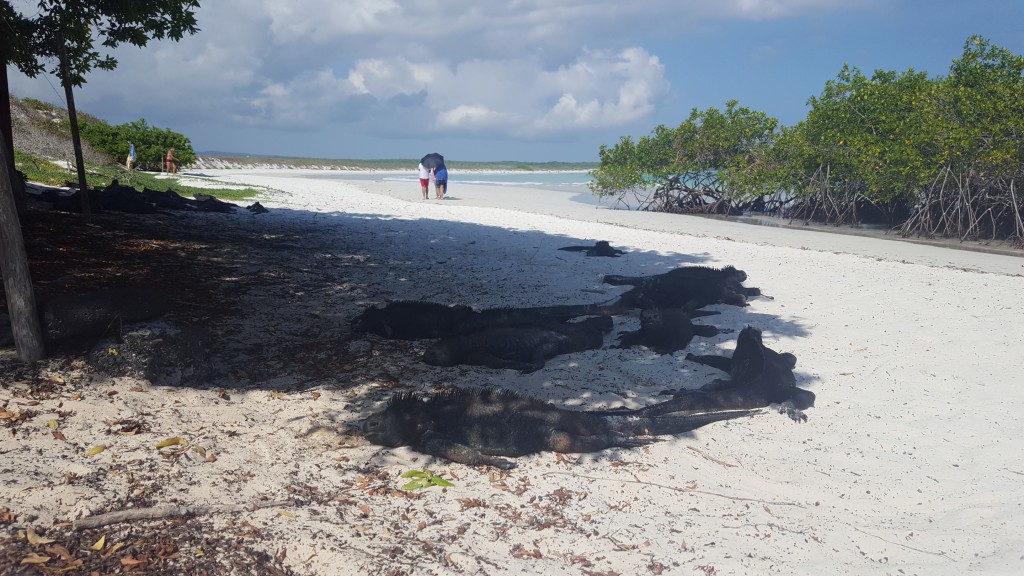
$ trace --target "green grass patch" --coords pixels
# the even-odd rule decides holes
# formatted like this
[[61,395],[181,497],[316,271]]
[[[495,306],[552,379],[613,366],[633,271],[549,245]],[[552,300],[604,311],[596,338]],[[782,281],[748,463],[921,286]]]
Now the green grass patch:
[[[131,186],[140,191],[144,188],[162,191],[170,189],[182,196],[193,197],[197,193],[207,194],[226,201],[242,201],[251,200],[265,190],[250,188],[243,189],[194,187],[180,184],[175,179],[157,178],[158,173],[152,172],[135,171],[130,174],[122,167],[118,165],[94,166],[86,165],[86,183],[93,188],[104,188],[116,179],[122,184]],[[16,168],[25,173],[29,181],[54,186],[66,186],[69,182],[77,183],[77,173],[63,168],[46,159],[33,155],[15,151]]]

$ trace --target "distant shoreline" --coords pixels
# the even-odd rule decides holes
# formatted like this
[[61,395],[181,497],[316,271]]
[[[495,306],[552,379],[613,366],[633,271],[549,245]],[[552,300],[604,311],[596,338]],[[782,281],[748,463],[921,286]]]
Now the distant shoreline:
[[[345,172],[402,172],[415,171],[418,161],[413,159],[363,160],[341,159],[337,160],[304,158],[268,157],[197,156],[196,160],[188,165],[185,169],[264,170],[311,170]],[[575,162],[524,162],[510,161],[476,162],[454,161],[449,160],[448,165],[449,169],[461,172],[506,172],[511,173],[576,172],[583,173],[598,169],[599,163]]]

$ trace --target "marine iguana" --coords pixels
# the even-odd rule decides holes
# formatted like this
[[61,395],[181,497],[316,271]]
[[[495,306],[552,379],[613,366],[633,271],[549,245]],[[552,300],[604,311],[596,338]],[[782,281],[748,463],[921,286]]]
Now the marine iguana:
[[40,309],[43,330],[48,343],[59,343],[99,336],[109,332],[116,333],[125,325],[161,316],[173,309],[173,301],[166,290],[151,286],[133,286],[112,288],[92,292],[58,296],[43,302]]
[[604,275],[603,281],[609,284],[639,286],[669,278],[676,278],[683,277],[711,281],[719,281],[723,279],[733,279],[739,282],[745,282],[748,277],[745,271],[736,268],[732,265],[721,268],[717,268],[706,266],[683,266],[675,268],[665,273],[647,276]]
[[759,288],[748,288],[741,285],[747,278],[746,273],[731,266],[719,269],[703,266],[684,266],[659,275],[634,277],[615,275],[606,275],[603,280],[606,284],[619,285],[631,285],[635,287],[623,294],[616,303],[612,304],[608,308],[634,308],[641,307],[641,301],[645,299],[653,302],[658,308],[683,308],[694,310],[713,304],[728,304],[738,306],[746,306],[748,297],[761,295]]
[[602,240],[596,242],[594,246],[570,246],[559,248],[557,250],[566,251],[583,252],[588,256],[611,257],[617,257],[626,253],[625,251],[611,247],[608,241]]
[[806,421],[808,417],[801,411],[814,406],[815,393],[797,387],[793,369],[796,364],[796,356],[790,353],[779,353],[763,345],[761,330],[748,326],[741,331],[737,338],[737,345],[731,357],[687,354],[686,359],[716,368],[730,374],[727,380],[716,379],[697,390],[685,390],[676,392],[674,398],[651,406],[634,410],[635,414],[648,416],[671,413],[686,413],[692,411],[707,411],[763,408],[773,404],[780,404],[780,411],[797,421]]
[[717,335],[720,331],[714,326],[691,323],[691,317],[695,315],[707,315],[711,313],[699,311],[690,312],[677,308],[645,308],[640,311],[641,326],[639,330],[621,333],[618,347],[627,348],[637,345],[642,345],[652,349],[659,355],[669,354],[687,347],[695,335],[709,337]]
[[370,332],[386,338],[399,339],[416,339],[453,337],[495,327],[554,321],[564,321],[577,317],[599,313],[600,306],[596,304],[568,305],[526,308],[500,308],[477,310],[465,305],[447,305],[438,303],[414,301],[395,301],[381,307],[371,306],[351,321],[351,325],[354,332]]
[[426,394],[404,392],[395,394],[382,412],[371,415],[362,421],[361,428],[366,439],[375,444],[390,447],[408,446],[419,452],[470,465],[484,464],[506,469],[514,468],[516,463],[506,458],[548,451],[567,453],[593,452],[613,447],[636,447],[658,441],[645,436],[677,434],[690,431],[713,422],[746,416],[759,411],[747,410],[701,414],[646,416],[629,413],[600,413],[561,409],[550,404],[512,391],[491,389],[466,389],[453,387]]
[[512,368],[528,373],[544,368],[545,360],[558,355],[599,348],[604,344],[603,334],[611,330],[613,323],[610,317],[600,316],[585,319],[579,322],[559,323],[549,321],[489,328],[458,336],[439,340],[425,351],[423,359],[427,364],[438,366],[453,366],[459,364],[483,365],[492,368]]
[[370,332],[385,338],[404,339],[437,338],[456,335],[459,327],[463,326],[473,318],[475,311],[467,306],[414,301],[391,301],[383,307],[370,306],[350,322],[354,332]]

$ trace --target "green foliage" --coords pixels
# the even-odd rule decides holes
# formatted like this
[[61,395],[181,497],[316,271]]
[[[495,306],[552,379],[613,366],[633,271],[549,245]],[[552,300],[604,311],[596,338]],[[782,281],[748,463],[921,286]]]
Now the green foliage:
[[[129,175],[123,167],[107,165],[105,166],[87,166],[87,182],[89,186],[96,188],[106,187],[115,179],[124,184],[130,185],[140,190],[146,188],[157,190],[173,190],[184,197],[193,197],[198,193],[207,194],[226,201],[242,201],[251,200],[262,191],[250,188],[243,189],[227,188],[199,188],[183,185],[174,179],[158,178],[155,173],[136,171]],[[15,150],[16,168],[25,173],[29,181],[54,186],[64,186],[66,182],[77,178],[74,174],[46,159]]]
[[183,135],[169,130],[149,126],[144,119],[116,126],[111,126],[101,121],[81,122],[81,135],[94,147],[120,161],[126,159],[132,142],[136,149],[136,167],[143,170],[160,170],[165,160],[168,149],[173,148],[179,165],[186,165],[194,161],[196,157],[189,139]]
[[454,486],[454,484],[433,473],[425,467],[421,470],[411,470],[406,472],[401,475],[402,478],[411,478],[411,481],[402,486],[402,489],[410,491],[433,486],[448,487]]
[[0,3],[0,14],[13,31],[9,41],[5,30],[5,43],[0,46],[7,63],[14,63],[26,75],[33,77],[43,71],[47,62],[52,62],[51,71],[60,77],[59,59],[63,56],[68,66],[72,86],[82,86],[85,75],[94,68],[111,70],[117,66],[117,60],[108,54],[101,54],[95,43],[109,50],[126,43],[141,47],[146,46],[150,39],[166,39],[179,40],[186,35],[198,32],[194,11],[199,8],[199,0],[151,0],[144,2],[133,2],[102,0],[38,0],[36,12],[30,17],[19,16],[11,7],[9,2]]
[[691,117],[678,128],[681,137],[677,148],[678,172],[705,175],[714,174],[716,178],[710,180],[710,187],[735,199],[743,199],[763,192],[765,175],[763,171],[776,136],[777,120],[762,112],[739,106],[737,100],[729,100],[724,112],[712,107],[700,113],[695,108],[691,113]]
[[[738,198],[756,194],[768,185],[770,173],[765,170],[776,135],[777,120],[762,112],[739,106],[738,101],[730,100],[723,111],[713,107],[703,111],[693,109],[688,119],[673,130],[660,124],[651,133],[635,142],[626,136],[614,147],[600,146],[601,167],[592,172],[591,190],[598,196],[615,196],[621,198],[626,194],[634,194],[642,207],[676,205],[680,193],[720,195],[727,192]],[[643,195],[653,190],[653,195]]]
[[620,196],[626,193],[640,193],[655,184],[664,173],[662,168],[670,162],[670,150],[665,139],[659,137],[664,133],[664,128],[659,126],[655,131],[655,136],[641,138],[636,144],[630,137],[622,137],[619,143],[611,148],[604,145],[600,146],[599,154],[601,163],[599,168],[590,172],[592,180],[588,185],[592,192],[601,197]]
[[36,56],[32,53],[31,40],[35,26],[32,20],[21,15],[14,8],[10,1],[0,3],[0,24],[3,28],[3,34],[0,34],[0,56],[5,59],[4,64],[14,64],[21,70],[31,70],[37,66]]
[[26,174],[29,181],[56,186],[62,186],[68,179],[69,172],[61,168],[52,162],[41,157],[14,150],[16,169]]
[[1024,59],[975,35],[966,41],[963,56],[953,61],[948,77],[931,78],[912,69],[902,72],[877,70],[870,78],[854,67],[845,66],[818,97],[811,98],[808,117],[783,138],[776,155],[787,166],[780,174],[780,181],[809,207],[812,214],[824,207],[828,221],[858,221],[857,207],[870,204],[894,216],[902,207],[918,206],[917,212],[902,232],[908,234],[979,237],[983,228],[986,235],[1001,236],[1021,226],[1021,206],[1012,189],[1024,174]]
[[600,146],[601,166],[592,173],[591,189],[596,195],[619,197],[633,192],[642,207],[670,211],[721,211],[720,200],[727,200],[729,212],[737,207],[787,203],[793,216],[842,223],[862,221],[868,208],[891,224],[910,215],[900,232],[905,234],[957,236],[961,238],[1006,237],[1024,245],[1024,202],[1016,191],[1024,175],[1024,58],[975,35],[966,40],[963,55],[952,63],[948,77],[931,78],[911,68],[903,72],[876,70],[870,77],[846,64],[818,96],[810,97],[808,117],[796,125],[778,130],[776,119],[728,101],[725,109],[694,110],[675,130],[658,125],[650,136],[636,141],[624,136],[615,147]]
[[[869,201],[885,203],[909,199],[928,182],[936,149],[934,145],[934,123],[927,113],[927,97],[931,84],[924,73],[918,73],[911,69],[903,73],[876,71],[870,79],[856,68],[846,65],[834,80],[828,81],[822,94],[809,100],[811,109],[806,120],[798,125],[787,143],[787,155],[800,166],[791,166],[790,175],[796,177],[795,189],[813,193],[820,192],[865,198]],[[820,187],[799,186],[800,180],[813,178],[824,169],[827,174],[827,183],[822,180]],[[792,148],[799,141],[803,149]]]
[[54,113],[59,113],[66,116],[66,110],[65,110],[56,106],[30,97],[20,99],[24,104],[38,110]]
[[962,170],[968,170],[972,166],[983,165],[991,176],[1001,178],[1020,176],[1024,157],[1024,56],[1016,55],[976,35],[966,41],[962,57],[953,61],[948,78],[942,81],[934,92],[934,111],[943,123],[941,134],[942,159]]

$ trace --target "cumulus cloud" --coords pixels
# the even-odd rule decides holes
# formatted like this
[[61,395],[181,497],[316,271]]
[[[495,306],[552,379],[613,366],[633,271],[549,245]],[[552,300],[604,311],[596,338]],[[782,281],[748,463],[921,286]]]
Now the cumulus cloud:
[[517,115],[490,109],[483,105],[477,104],[473,105],[461,104],[454,108],[440,113],[437,118],[437,124],[444,128],[458,128],[472,130],[506,127],[517,122]]
[[495,130],[517,137],[627,125],[643,118],[672,93],[661,59],[632,38],[636,29],[662,30],[666,24],[678,30],[694,20],[722,18],[755,19],[781,17],[804,11],[830,9],[839,3],[834,0],[726,0],[714,3],[691,0],[639,0],[635,2],[570,0],[531,0],[484,6],[469,1],[404,3],[370,0],[339,3],[329,0],[305,0],[288,3],[271,0],[227,0],[265,18],[267,42],[273,46],[273,58],[266,61],[263,74],[274,79],[251,97],[252,122],[302,122],[313,125],[359,98],[359,102],[420,102],[425,125],[437,131]]
[[[197,13],[201,33],[178,42],[154,42],[142,50],[129,46],[116,51],[122,65],[114,73],[97,73],[79,94],[82,108],[117,122],[144,116],[166,126],[188,122],[212,133],[217,118],[250,127],[314,131],[347,126],[384,133],[408,131],[410,122],[435,137],[474,133],[496,138],[529,139],[639,125],[679,89],[670,85],[664,60],[654,47],[701,23],[725,19],[767,19],[838,8],[837,0],[723,0],[715,3],[695,0],[521,0],[510,3],[483,4],[466,0],[402,3],[392,0],[293,0],[222,0],[204,3]],[[14,82],[16,93],[37,96],[23,81]],[[845,0],[844,8],[876,0]]]
[[439,131],[449,130],[462,131],[496,130],[520,136],[526,136],[559,130],[579,130],[622,125],[644,117],[669,90],[659,58],[635,47],[616,52],[586,50],[573,62],[548,71],[535,59],[473,60],[452,65],[435,62],[414,62],[402,57],[357,60],[348,70],[340,72],[327,68],[302,74],[284,82],[270,83],[249,99],[249,117],[238,115],[248,123],[266,123],[311,126],[360,99],[360,107],[368,97],[380,106],[404,96],[421,95],[423,125]]
[[498,128],[519,136],[542,135],[557,131],[587,130],[625,125],[647,115],[656,103],[669,90],[659,58],[635,47],[616,52],[586,50],[572,62],[552,70],[542,69],[532,61],[475,62],[459,68],[446,90],[439,90],[439,96],[428,101],[441,112],[438,124],[445,128],[466,130]]
[[277,0],[260,0],[247,3],[258,12],[266,14],[270,21],[270,29],[276,42],[283,43],[298,41],[331,42],[340,35],[362,36],[392,32],[390,28],[396,23],[402,23],[402,11],[396,2],[389,0],[351,0],[344,2],[329,0],[308,0],[285,2]]

